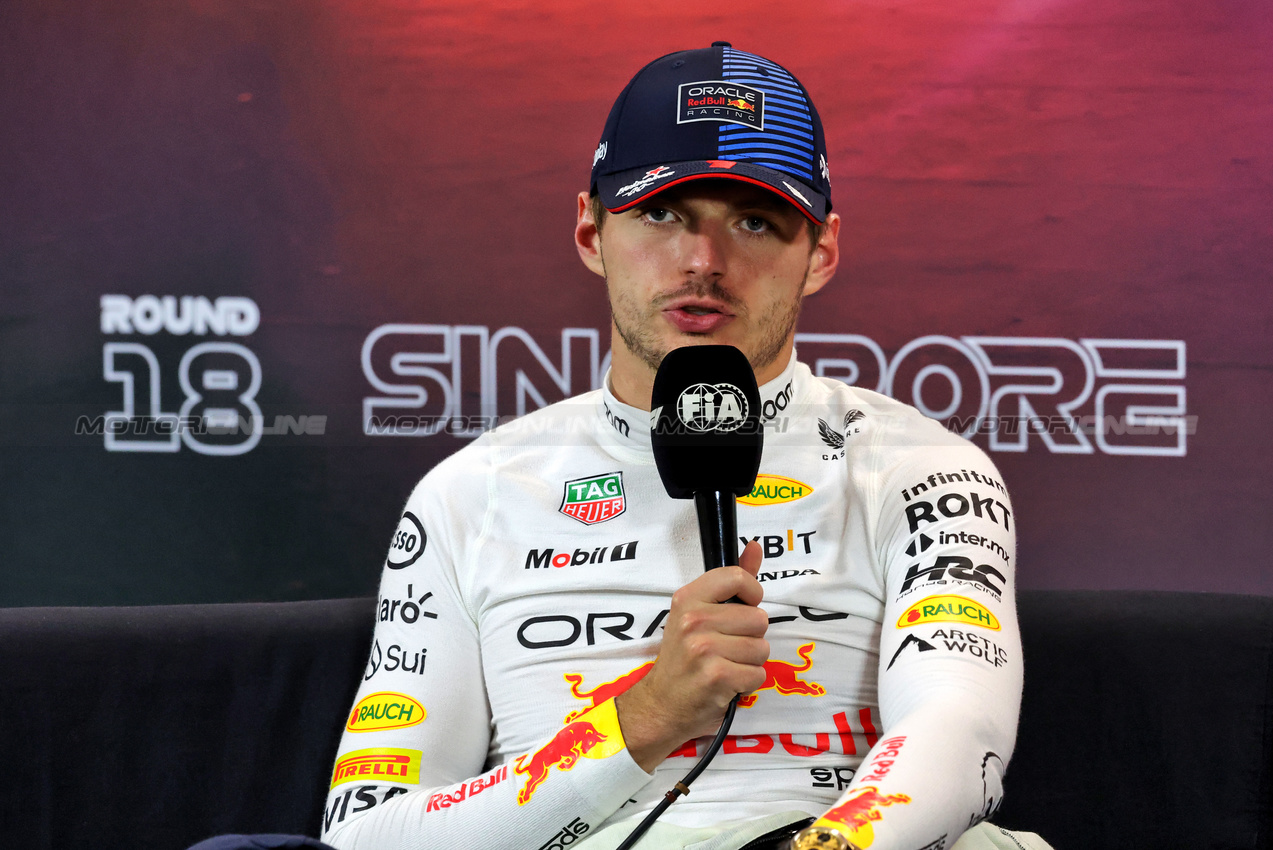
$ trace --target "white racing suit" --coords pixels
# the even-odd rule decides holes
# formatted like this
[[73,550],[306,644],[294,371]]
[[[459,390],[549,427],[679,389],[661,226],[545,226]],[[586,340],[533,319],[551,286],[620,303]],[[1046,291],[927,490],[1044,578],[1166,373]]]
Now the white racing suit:
[[[601,389],[542,409],[485,435],[438,465],[414,489],[393,539],[382,576],[374,645],[338,751],[322,825],[323,840],[343,850],[485,846],[542,850],[567,847],[620,820],[638,821],[705,751],[710,738],[687,741],[650,775],[634,762],[624,745],[613,698],[647,671],[658,652],[671,594],[704,570],[693,503],[667,497],[652,459],[647,414]],[[730,734],[717,758],[660,822],[695,828],[795,811],[819,815],[865,849],[950,848],[964,831],[992,814],[1002,798],[1002,776],[1014,744],[1022,681],[1021,650],[1014,603],[1015,517],[1006,489],[985,453],[902,403],[813,374],[793,357],[784,374],[761,388],[766,441],[756,490],[737,507],[740,542],[758,540],[771,655],[763,688],[742,699]]]

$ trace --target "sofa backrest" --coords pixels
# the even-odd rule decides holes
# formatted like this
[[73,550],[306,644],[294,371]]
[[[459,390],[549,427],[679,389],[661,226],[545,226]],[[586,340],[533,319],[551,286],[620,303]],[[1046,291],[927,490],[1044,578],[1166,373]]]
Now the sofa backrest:
[[1007,827],[1037,832],[1058,848],[1270,848],[1273,838],[1273,598],[1219,594],[1131,591],[1038,591],[1019,594],[1025,665],[1025,687],[1017,747],[1005,780],[1005,803],[993,821]]
[[57,850],[112,848],[181,850],[200,839],[224,832],[287,832],[315,834],[340,732],[366,661],[373,621],[373,598],[313,602],[116,608],[41,608],[0,610],[0,749],[8,766],[0,795],[0,846]]
[[[228,832],[316,832],[338,738],[365,662],[371,635],[374,599],[314,602],[133,608],[0,609],[0,747],[7,769],[0,801],[0,843],[8,848],[178,850],[210,835]],[[1021,593],[1020,606],[1027,674],[1019,741],[1006,779],[1006,801],[995,822],[1039,833],[1061,850],[1154,847],[1269,848],[1273,818],[1270,773],[1273,757],[1273,598],[1181,593],[1048,591]]]

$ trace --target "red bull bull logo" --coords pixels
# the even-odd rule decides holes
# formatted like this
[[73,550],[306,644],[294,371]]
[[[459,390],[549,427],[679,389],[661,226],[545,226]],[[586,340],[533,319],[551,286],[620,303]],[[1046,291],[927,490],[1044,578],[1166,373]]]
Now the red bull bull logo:
[[826,690],[820,684],[800,678],[798,674],[808,670],[812,667],[811,655],[817,644],[810,642],[799,647],[797,653],[804,663],[798,667],[794,663],[771,659],[764,663],[766,678],[763,684],[754,692],[739,699],[738,706],[745,708],[753,706],[758,699],[757,691],[774,690],[783,695],[823,696]]
[[817,823],[837,829],[859,848],[867,848],[874,840],[872,823],[882,820],[882,808],[898,804],[909,804],[912,799],[906,794],[893,794],[881,795],[875,786],[864,786],[846,801],[824,813]]
[[742,99],[738,99],[734,100],[727,100],[726,105],[742,110],[754,112],[755,110],[755,106]]
[[576,699],[590,700],[590,706],[570,713],[565,717],[564,723],[569,723],[596,707],[626,691],[646,675],[653,666],[654,662],[650,661],[609,682],[603,683],[588,691],[580,690],[584,678],[577,674],[564,674],[564,678],[571,686],[571,693]]
[[562,771],[573,770],[580,758],[603,759],[618,752],[625,747],[613,701],[585,711],[587,719],[568,723],[544,746],[530,754],[518,757],[514,762],[513,773],[526,777],[526,783],[518,793],[518,805],[524,805],[530,801],[536,791],[549,777],[552,768]]

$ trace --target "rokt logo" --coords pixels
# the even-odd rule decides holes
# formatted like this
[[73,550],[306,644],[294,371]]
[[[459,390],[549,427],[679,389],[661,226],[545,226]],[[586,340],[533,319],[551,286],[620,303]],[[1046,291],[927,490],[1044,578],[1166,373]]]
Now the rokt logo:
[[800,499],[813,493],[814,488],[798,480],[781,476],[766,474],[758,474],[751,494],[737,499],[737,503],[752,506],[761,506],[785,503]]
[[910,534],[914,534],[920,527],[921,523],[936,523],[940,521],[934,510],[942,516],[953,519],[967,515],[970,509],[977,518],[987,518],[997,525],[1003,525],[1005,529],[1011,530],[1011,511],[1001,502],[993,497],[981,498],[978,493],[970,491],[966,499],[961,493],[947,493],[937,498],[933,502],[919,501],[906,505],[905,509]]
[[565,482],[563,499],[558,511],[588,526],[615,518],[626,511],[626,502],[622,482],[622,471],[618,471]]
[[749,411],[748,403],[742,391],[737,387],[728,383],[713,384],[699,383],[686,388],[678,397],[677,410],[680,420],[693,432],[732,432],[743,426]]
[[636,559],[638,541],[631,541],[611,546],[607,544],[588,550],[575,548],[573,553],[565,551],[556,553],[553,548],[529,550],[524,564],[524,569],[542,569],[550,566],[558,568],[588,564],[605,563],[608,550],[610,562]]
[[414,726],[423,721],[427,715],[425,709],[419,702],[407,695],[393,692],[378,692],[366,696],[356,704],[347,722],[346,727],[348,731],[358,733],[378,731]]
[[986,607],[964,597],[955,595],[936,595],[917,602],[904,612],[897,622],[897,628],[904,628],[928,623],[949,622],[977,626],[996,631],[1001,629],[999,621]]

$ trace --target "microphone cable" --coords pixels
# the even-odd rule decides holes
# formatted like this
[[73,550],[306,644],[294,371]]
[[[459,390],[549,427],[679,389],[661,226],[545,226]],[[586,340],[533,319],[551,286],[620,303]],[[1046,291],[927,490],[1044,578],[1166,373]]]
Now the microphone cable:
[[615,850],[630,850],[669,806],[681,796],[689,794],[689,786],[705,769],[721,748],[733,721],[740,695],[736,694],[730,703],[723,718],[721,726],[705,754],[684,777],[669,790],[655,807]]

